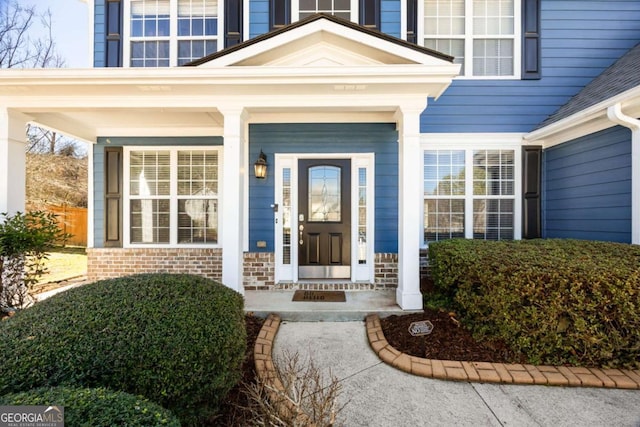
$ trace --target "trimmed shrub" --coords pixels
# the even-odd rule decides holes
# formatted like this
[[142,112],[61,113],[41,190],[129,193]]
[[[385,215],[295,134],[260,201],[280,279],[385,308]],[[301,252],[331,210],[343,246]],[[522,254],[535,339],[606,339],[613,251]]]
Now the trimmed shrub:
[[231,388],[239,381],[246,344],[242,296],[223,285],[198,276],[161,274],[145,274],[97,282],[64,292],[21,312],[0,324],[0,354],[6,355],[0,365],[0,395],[45,386],[70,385],[84,387],[104,387],[143,396],[171,410],[186,424],[195,423],[199,417],[210,417]]
[[0,396],[0,405],[40,405],[44,406],[53,405],[64,407],[64,420],[66,425],[74,426],[109,427],[117,425],[132,427],[141,426],[156,426],[179,427],[180,423],[176,417],[169,411],[143,397],[121,392],[112,391],[102,388],[91,389],[87,388],[54,387],[52,388],[41,388],[19,393]]
[[574,365],[635,368],[640,366],[640,247],[615,243],[551,239],[545,240],[492,242],[468,240],[452,240],[431,244],[429,254],[435,286],[440,293],[453,299],[464,322],[478,338],[497,337],[506,341],[513,350],[521,352],[534,364]]

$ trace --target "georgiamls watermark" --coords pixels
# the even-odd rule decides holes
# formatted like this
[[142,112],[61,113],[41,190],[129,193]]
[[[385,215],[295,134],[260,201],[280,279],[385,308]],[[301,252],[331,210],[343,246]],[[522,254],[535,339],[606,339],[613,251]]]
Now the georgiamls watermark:
[[64,427],[64,408],[61,406],[0,406],[0,427]]

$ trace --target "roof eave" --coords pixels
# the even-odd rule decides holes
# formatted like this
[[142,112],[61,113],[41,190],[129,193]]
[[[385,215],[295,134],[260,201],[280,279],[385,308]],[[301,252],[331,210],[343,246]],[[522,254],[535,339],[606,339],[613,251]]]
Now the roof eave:
[[620,104],[626,113],[635,117],[640,117],[640,86],[637,86],[565,118],[533,131],[524,136],[525,142],[529,144],[542,144],[545,148],[575,139],[588,134],[614,126],[616,125],[608,118],[607,113],[608,108],[616,104]]

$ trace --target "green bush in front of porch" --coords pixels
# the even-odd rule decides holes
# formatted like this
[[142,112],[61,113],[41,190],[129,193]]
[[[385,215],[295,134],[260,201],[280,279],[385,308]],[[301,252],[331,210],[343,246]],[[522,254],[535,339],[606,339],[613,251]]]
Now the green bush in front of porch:
[[454,239],[430,244],[429,256],[437,297],[446,300],[451,300],[466,326],[471,329],[477,338],[501,338],[515,351],[525,354],[531,363],[538,364],[595,366],[636,368],[640,366],[640,247],[614,243],[557,239],[522,241],[487,241]]
[[99,388],[50,387],[52,388],[41,388],[28,391],[0,396],[0,405],[39,406],[49,406],[53,404],[64,407],[64,421],[66,425],[73,426],[110,427],[117,425],[131,427],[154,427],[158,426],[179,427],[181,422],[169,411],[143,397],[122,392]]
[[0,395],[42,387],[63,386],[86,387],[103,387],[143,396],[175,413],[185,425],[191,425],[214,414],[227,393],[240,379],[246,341],[242,296],[221,284],[194,275],[145,274],[95,282],[64,292],[22,311],[0,323],[0,354],[4,355],[0,369]]

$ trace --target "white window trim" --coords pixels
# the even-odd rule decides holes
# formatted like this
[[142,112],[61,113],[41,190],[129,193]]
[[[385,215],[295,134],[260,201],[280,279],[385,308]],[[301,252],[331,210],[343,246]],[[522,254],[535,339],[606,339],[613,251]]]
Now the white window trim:
[[[454,133],[448,134],[429,133],[431,134],[421,134],[421,152],[428,150],[465,150],[465,165],[473,164],[472,154],[473,150],[514,150],[514,196],[490,196],[494,199],[514,199],[514,218],[513,222],[514,240],[520,240],[522,236],[522,157],[521,152],[524,134],[519,133],[475,134]],[[483,197],[479,195],[473,195],[473,179],[465,178],[465,238],[473,240],[473,200]],[[424,230],[424,201],[420,213],[421,230]],[[427,242],[421,236],[421,248],[428,248]],[[424,155],[421,161],[421,169],[424,170]]]
[[[176,248],[183,249],[206,248],[221,248],[221,230],[223,222],[222,213],[223,190],[224,186],[222,181],[223,153],[222,147],[218,146],[213,147],[209,146],[124,146],[123,151],[124,156],[123,169],[123,248]],[[179,197],[177,193],[178,184],[177,157],[179,151],[204,151],[217,152],[218,158],[218,192],[216,198],[218,202],[218,243],[201,243],[179,244],[178,239],[177,214]],[[130,222],[130,158],[131,152],[139,152],[142,151],[169,151],[170,155],[170,204],[170,243],[148,244],[131,243]]]
[[[355,23],[359,23],[359,0],[350,0],[351,16],[350,20]],[[296,22],[300,20],[300,13],[299,0],[291,0],[291,22]]]
[[[282,170],[289,167],[291,173],[292,190],[291,197],[291,255],[290,264],[283,264],[282,243],[282,209],[275,214],[276,222],[274,229],[275,235],[274,241],[275,261],[275,282],[298,282],[298,159],[351,159],[351,282],[359,282],[374,283],[375,277],[375,153],[334,153],[320,154],[292,153],[292,154],[275,154],[275,202],[282,207],[283,193]],[[366,265],[358,263],[358,172],[358,168],[366,168],[367,202],[366,228],[367,236],[367,254]]]
[[[473,10],[472,6],[473,0],[465,0],[465,54],[464,65],[465,75],[456,76],[455,79],[468,80],[521,80],[522,58],[522,10],[520,0],[514,0],[514,36],[486,36],[492,38],[510,39],[513,37],[514,43],[514,75],[510,76],[476,76],[469,74],[473,72],[473,19]],[[418,0],[417,17],[417,22],[418,44],[423,45],[425,37],[424,20],[424,0]],[[405,39],[406,37],[406,17],[405,19]],[[444,36],[441,38],[448,38]]]
[[[139,39],[146,41],[160,40],[161,41],[168,40],[170,45],[169,64],[170,67],[176,67],[178,60],[178,40],[205,40],[204,36],[197,36],[191,37],[183,36],[179,38],[177,33],[178,29],[178,0],[170,0],[170,33],[169,37],[144,37]],[[122,68],[131,68],[131,1],[124,1],[123,4],[123,60]],[[218,0],[218,32],[216,36],[218,51],[222,49],[224,45],[224,0]]]

